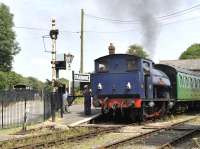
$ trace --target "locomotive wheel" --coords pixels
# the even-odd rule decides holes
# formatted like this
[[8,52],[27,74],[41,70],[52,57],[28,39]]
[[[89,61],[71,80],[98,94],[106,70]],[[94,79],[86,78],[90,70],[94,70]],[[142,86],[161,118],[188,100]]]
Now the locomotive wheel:
[[107,115],[111,112],[110,111],[109,109],[106,109],[102,107],[101,110],[102,115]]
[[143,119],[148,119],[161,117],[165,115],[167,110],[166,109],[166,103],[164,102],[158,102],[154,104],[156,105],[152,108],[144,104],[142,111],[143,111]]
[[101,112],[102,114],[105,119],[105,120],[109,120],[112,119],[113,111],[114,110],[110,109],[101,108]]
[[125,114],[126,114],[126,116],[128,119],[129,120],[132,122],[140,121],[141,118],[139,117],[141,116],[140,111],[139,109],[136,109],[132,107],[128,108]]
[[136,120],[136,118],[135,109],[131,108],[129,108],[130,113],[129,111],[128,114],[128,118],[129,118],[131,122],[135,122]]

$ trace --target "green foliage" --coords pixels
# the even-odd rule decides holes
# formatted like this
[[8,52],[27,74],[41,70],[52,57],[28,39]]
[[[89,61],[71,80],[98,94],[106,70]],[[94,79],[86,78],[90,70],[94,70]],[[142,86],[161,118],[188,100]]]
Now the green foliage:
[[44,90],[49,92],[53,91],[52,82],[49,80],[47,78],[44,84]]
[[21,75],[17,74],[14,72],[4,72],[0,71],[0,89],[12,89],[14,85],[21,83],[25,83],[23,81],[24,79]]
[[6,74],[2,72],[0,72],[0,90],[3,89],[7,88],[6,87]]
[[80,105],[84,104],[84,98],[82,97],[78,97],[74,100],[73,104],[78,105],[76,104]]
[[10,72],[4,72],[0,71],[0,90],[2,90],[7,89],[5,90],[13,89],[14,86],[18,84],[24,84],[31,87],[36,90],[42,90],[44,88],[45,84],[37,79],[33,77],[26,77],[28,78],[21,76],[22,75],[16,73],[12,71]]
[[[52,83],[51,81],[47,79],[44,84],[44,90],[47,91],[51,92],[53,90]],[[62,87],[63,85],[64,84],[65,84],[67,88],[68,84],[68,80],[65,79],[65,78],[61,78],[56,81],[56,86],[58,87]]]
[[10,71],[12,67],[13,56],[19,53],[20,49],[17,42],[16,41],[16,37],[15,33],[12,28],[13,28],[14,25],[13,20],[13,14],[10,13],[9,8],[5,5],[1,3],[0,6],[0,71]]
[[144,50],[142,46],[135,44],[131,45],[130,45],[128,49],[127,54],[135,55],[143,58],[147,58],[148,56],[148,55]]
[[24,83],[24,78],[20,75],[14,72],[5,72],[6,76],[6,82],[7,86],[6,84],[6,89],[12,89],[14,85],[20,84]]
[[25,79],[26,81],[25,85],[26,84],[29,85],[33,88],[32,89],[38,90],[42,90],[44,87],[44,83],[37,79],[33,77],[29,77]]
[[68,80],[64,78],[61,78],[58,80],[60,84],[65,84],[67,88],[68,84],[69,81]]
[[187,50],[182,53],[179,58],[180,59],[196,59],[200,58],[200,44],[193,44],[188,48],[187,49]]

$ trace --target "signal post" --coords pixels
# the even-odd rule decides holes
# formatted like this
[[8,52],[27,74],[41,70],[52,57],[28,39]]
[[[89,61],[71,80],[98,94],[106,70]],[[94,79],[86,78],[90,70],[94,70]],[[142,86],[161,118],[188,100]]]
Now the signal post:
[[51,60],[52,68],[52,83],[53,91],[51,97],[51,101],[52,121],[55,122],[55,96],[57,88],[56,87],[56,82],[57,78],[58,74],[57,76],[58,71],[56,71],[56,43],[57,37],[59,32],[57,28],[56,30],[56,23],[55,19],[52,19],[52,27],[50,31],[50,37],[52,40],[52,52],[51,50],[52,58],[52,62]]

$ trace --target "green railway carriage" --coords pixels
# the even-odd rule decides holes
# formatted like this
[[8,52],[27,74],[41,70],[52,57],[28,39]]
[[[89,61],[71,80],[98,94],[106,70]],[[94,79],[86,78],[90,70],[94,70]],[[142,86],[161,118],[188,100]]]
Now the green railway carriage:
[[195,101],[199,100],[200,102],[200,74],[195,72],[189,71],[179,68],[172,66],[162,64],[158,64],[154,67],[166,73],[170,80],[171,84],[170,97],[171,99],[175,99],[178,101]]
[[183,72],[177,72],[177,99],[180,100],[200,100],[200,76],[193,74],[195,73],[190,74]]

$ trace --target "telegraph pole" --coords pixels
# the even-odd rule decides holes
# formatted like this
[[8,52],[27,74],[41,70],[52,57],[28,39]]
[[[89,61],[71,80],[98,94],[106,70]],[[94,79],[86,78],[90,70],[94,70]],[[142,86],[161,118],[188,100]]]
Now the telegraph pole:
[[81,33],[80,37],[81,41],[81,47],[80,60],[80,73],[83,73],[83,41],[84,35],[83,35],[84,33],[83,29],[84,31],[84,11],[85,10],[81,9]]
[[52,19],[52,29],[50,31],[50,36],[52,40],[52,53],[51,51],[52,57],[52,62],[51,60],[52,68],[52,82],[53,92],[51,98],[52,118],[53,123],[55,120],[55,100],[56,86],[55,84],[57,76],[56,73],[56,42],[59,31],[58,33],[58,29],[56,29],[56,26],[55,19]]

